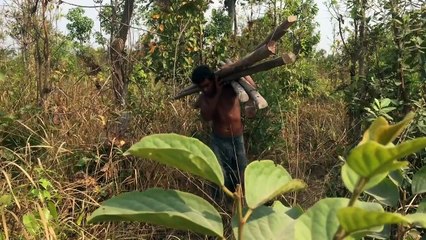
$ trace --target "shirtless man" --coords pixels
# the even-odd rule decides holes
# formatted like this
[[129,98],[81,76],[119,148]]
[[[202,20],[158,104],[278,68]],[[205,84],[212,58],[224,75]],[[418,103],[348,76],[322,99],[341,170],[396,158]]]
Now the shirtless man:
[[[231,85],[225,84],[222,80],[217,78],[212,70],[207,66],[203,65],[195,68],[192,74],[192,82],[200,87],[202,91],[199,100],[197,104],[200,108],[201,115],[204,120],[212,122],[211,147],[221,164],[225,177],[225,186],[234,193],[237,184],[243,184],[244,171],[248,163],[245,151],[243,135],[243,126],[241,118],[241,110],[239,100]],[[249,77],[249,83],[254,86],[254,82]]]

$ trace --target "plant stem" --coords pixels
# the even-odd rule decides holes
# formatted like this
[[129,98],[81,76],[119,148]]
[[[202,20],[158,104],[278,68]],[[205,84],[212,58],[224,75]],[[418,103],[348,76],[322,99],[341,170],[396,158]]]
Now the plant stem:
[[234,193],[233,193],[227,188],[223,185],[222,184],[222,189],[225,193],[225,194],[234,199],[235,199]]
[[238,240],[242,240],[243,239],[242,234],[243,236],[243,228],[245,223],[244,220],[242,210],[242,190],[241,185],[238,184],[237,186],[237,190],[234,196],[237,202],[237,211],[239,221],[238,234]]
[[[350,200],[348,204],[348,207],[352,207],[355,203],[357,199],[358,199],[369,179],[365,177],[361,177],[358,181],[355,187],[352,195]],[[340,224],[339,227],[333,239],[336,240],[342,240],[348,235],[342,227]]]
[[5,240],[9,240],[9,236],[7,226],[5,214],[3,208],[3,206],[0,206],[0,211],[2,222],[3,227],[4,231]]
[[369,179],[364,177],[361,177],[358,181],[356,185],[353,193],[349,202],[348,207],[350,207],[354,205],[356,201],[359,197],[362,192],[363,192],[364,188],[367,183]]
[[248,209],[248,210],[244,216],[242,220],[244,224],[246,223],[248,219],[251,215],[253,211],[252,209]]

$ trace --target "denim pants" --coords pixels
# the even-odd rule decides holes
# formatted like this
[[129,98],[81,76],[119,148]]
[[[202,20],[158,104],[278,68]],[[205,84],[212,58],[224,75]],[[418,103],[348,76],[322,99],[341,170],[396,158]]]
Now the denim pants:
[[239,174],[243,174],[248,162],[245,151],[243,135],[230,137],[219,136],[215,134],[212,134],[211,145],[213,151],[218,159],[224,173],[225,181],[225,186],[234,193],[237,184],[241,183],[240,179],[244,177]]

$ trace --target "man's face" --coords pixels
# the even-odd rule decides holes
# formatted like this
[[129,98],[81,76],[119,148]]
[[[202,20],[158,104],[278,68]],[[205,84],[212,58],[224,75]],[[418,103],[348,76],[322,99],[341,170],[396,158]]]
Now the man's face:
[[199,84],[199,86],[203,93],[207,95],[208,96],[212,96],[214,94],[215,90],[214,86],[214,82],[206,78],[204,81]]

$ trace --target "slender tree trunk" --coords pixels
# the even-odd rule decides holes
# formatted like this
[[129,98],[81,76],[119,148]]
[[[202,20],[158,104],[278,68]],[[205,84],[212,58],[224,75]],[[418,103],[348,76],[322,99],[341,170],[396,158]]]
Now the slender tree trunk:
[[50,91],[50,80],[49,82],[51,66],[50,63],[50,49],[49,36],[49,32],[47,24],[47,9],[49,1],[50,0],[43,0],[42,5],[42,24],[44,36],[43,39],[43,57],[44,62],[43,66],[44,66],[43,70],[44,70],[42,95],[41,98],[43,102]]
[[113,41],[110,48],[112,64],[112,76],[113,86],[115,97],[116,103],[124,107],[126,106],[127,90],[128,83],[126,55],[124,50],[130,24],[131,17],[133,12],[134,0],[126,0],[125,3],[123,12],[121,17],[120,26],[114,40]]
[[130,23],[133,12],[134,4],[134,0],[125,0],[124,6],[122,14],[118,31],[115,35],[115,37],[110,46],[110,52],[112,68],[112,84],[116,103],[119,108],[118,110],[122,112],[119,120],[117,121],[118,125],[116,129],[116,136],[119,138],[123,138],[127,131],[130,117],[128,113],[124,111],[126,109],[128,92],[128,62],[126,58],[125,45],[127,38],[128,32],[130,27]]
[[235,36],[236,36],[238,31],[237,24],[236,7],[236,0],[225,0],[224,3],[226,11],[227,9],[228,15],[233,22],[234,37]]
[[393,36],[395,45],[397,49],[397,78],[400,82],[399,89],[399,97],[403,100],[404,104],[404,112],[406,113],[410,111],[409,100],[409,95],[407,89],[407,83],[404,78],[403,59],[403,43],[402,38],[401,27],[396,23],[400,19],[399,15],[399,4],[400,4],[399,0],[391,0],[391,6],[392,26]]

